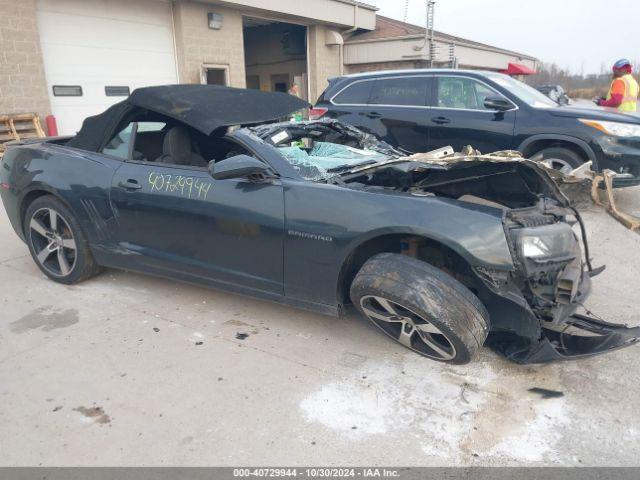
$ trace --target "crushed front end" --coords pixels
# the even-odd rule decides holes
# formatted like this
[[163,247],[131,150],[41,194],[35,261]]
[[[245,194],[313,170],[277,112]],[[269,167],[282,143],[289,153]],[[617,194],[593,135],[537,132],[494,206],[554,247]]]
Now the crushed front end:
[[[270,124],[251,128],[251,132],[268,144],[277,147],[301,176],[307,179],[376,194],[405,195],[414,199],[437,198],[476,210],[491,209],[500,211],[513,266],[510,270],[488,268],[476,265],[462,267],[446,255],[435,255],[428,243],[408,239],[400,253],[423,258],[452,275],[475,294],[488,310],[491,326],[487,344],[517,363],[539,363],[599,354],[636,343],[640,337],[640,327],[634,328],[609,323],[595,317],[578,314],[591,289],[591,278],[603,270],[591,267],[585,229],[580,216],[545,168],[511,150],[484,155],[469,147],[458,153],[447,147],[430,152],[408,155],[353,127],[331,119],[306,122]],[[336,151],[328,155],[327,143]]]
[[[588,312],[583,305],[591,290],[591,278],[604,270],[592,268],[588,254],[588,243],[583,223],[577,210],[552,200],[542,198],[537,206],[531,208],[510,210],[505,214],[505,228],[513,254],[515,271],[506,277],[502,285],[492,284],[492,293],[520,306],[520,318],[504,318],[503,304],[499,301],[491,317],[499,324],[494,326],[494,333],[489,339],[489,344],[512,360],[521,363],[541,363],[555,360],[577,358],[599,354],[632,345],[640,339],[640,327],[630,328],[624,325],[613,324],[596,317],[575,313],[580,310]],[[579,227],[580,236],[572,229],[572,224]]]
[[489,312],[491,328],[487,344],[517,363],[541,363],[555,360],[577,358],[603,353],[634,344],[640,339],[640,329],[609,323],[597,317],[578,314],[579,310],[589,313],[583,304],[590,292],[592,278],[605,268],[592,268],[585,228],[579,213],[561,191],[545,168],[511,151],[482,155],[468,147],[465,152],[455,153],[449,148],[427,153],[392,159],[380,164],[352,169],[349,174],[340,176],[339,181],[351,188],[373,191],[398,191],[412,195],[454,199],[465,204],[501,209],[503,213],[503,224],[513,263],[511,271],[472,267],[479,282],[467,285],[481,300]]

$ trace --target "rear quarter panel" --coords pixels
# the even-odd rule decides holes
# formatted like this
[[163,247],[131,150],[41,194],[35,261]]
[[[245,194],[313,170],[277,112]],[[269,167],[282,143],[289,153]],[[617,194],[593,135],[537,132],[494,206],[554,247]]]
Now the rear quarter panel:
[[338,279],[343,265],[353,251],[365,241],[387,234],[407,234],[423,236],[441,242],[456,251],[472,265],[509,270],[514,268],[502,221],[502,212],[481,206],[463,206],[457,202],[433,198],[358,191],[336,186],[303,181],[285,180],[285,242],[284,279],[286,296],[317,303],[336,304]]
[[111,181],[114,171],[122,162],[92,153],[53,144],[42,143],[12,147],[8,149],[3,160],[2,174],[11,189],[3,195],[3,200],[13,226],[23,239],[23,216],[30,200],[40,193],[46,192],[63,201],[72,211],[80,223],[92,247],[109,241],[109,226],[113,219],[113,213],[109,200]]

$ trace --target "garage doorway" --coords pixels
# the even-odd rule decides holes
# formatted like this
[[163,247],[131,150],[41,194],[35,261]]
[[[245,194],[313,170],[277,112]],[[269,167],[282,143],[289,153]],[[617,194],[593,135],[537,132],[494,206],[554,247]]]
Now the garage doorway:
[[219,65],[203,64],[201,72],[201,84],[229,86],[229,69],[228,65]]
[[[82,0],[40,0],[36,3],[39,35],[52,113],[56,116],[59,135],[74,135],[80,128],[84,119],[97,114],[123,99],[137,88],[154,85],[173,84],[178,82],[175,58],[171,3],[152,0],[140,0],[97,2]],[[73,86],[73,93],[61,93],[61,86]]]
[[245,60],[246,80],[247,88],[252,88],[268,91],[290,92],[293,85],[297,85],[298,96],[308,101],[307,28],[304,26],[261,18],[249,17],[243,17],[243,29]]

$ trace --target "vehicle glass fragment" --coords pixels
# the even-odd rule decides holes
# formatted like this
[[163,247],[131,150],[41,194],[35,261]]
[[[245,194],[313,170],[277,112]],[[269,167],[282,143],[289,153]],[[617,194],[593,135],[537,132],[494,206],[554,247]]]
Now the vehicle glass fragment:
[[354,166],[380,162],[403,156],[402,152],[368,134],[353,127],[332,119],[300,122],[284,122],[276,124],[267,124],[248,129],[263,140],[277,148],[279,152],[287,161],[303,178],[313,181],[325,181],[336,175],[336,171]]
[[309,180],[327,179],[334,175],[332,170],[368,163],[386,160],[390,157],[371,150],[357,148],[330,142],[315,142],[311,149],[295,146],[287,146],[277,147],[280,152],[298,172],[302,176]]

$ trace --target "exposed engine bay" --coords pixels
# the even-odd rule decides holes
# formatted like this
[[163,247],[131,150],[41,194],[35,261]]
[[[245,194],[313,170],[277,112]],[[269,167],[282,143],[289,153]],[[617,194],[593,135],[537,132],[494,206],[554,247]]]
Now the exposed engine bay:
[[430,152],[410,155],[379,140],[375,137],[348,125],[331,119],[316,121],[268,124],[249,129],[264,141],[276,147],[303,177],[315,181],[337,184],[358,190],[400,192],[420,196],[432,195],[491,206],[507,210],[535,206],[542,197],[552,198],[564,204],[569,204],[555,184],[537,164],[523,159],[518,152],[499,152],[489,155],[482,155],[469,147],[465,152],[456,153],[449,147]]
[[626,346],[640,338],[640,328],[629,328],[576,313],[590,292],[590,279],[605,268],[592,268],[586,232],[581,217],[544,167],[537,163],[523,158],[519,152],[507,151],[484,155],[470,147],[456,153],[449,147],[426,153],[407,154],[353,127],[331,119],[317,121],[269,124],[251,128],[252,132],[279,150],[302,177],[311,180],[367,192],[418,197],[433,197],[491,211],[501,215],[514,266],[512,272],[475,268],[474,272],[483,285],[478,295],[490,312],[493,333],[487,342],[513,360],[522,363],[533,363],[591,355]]

